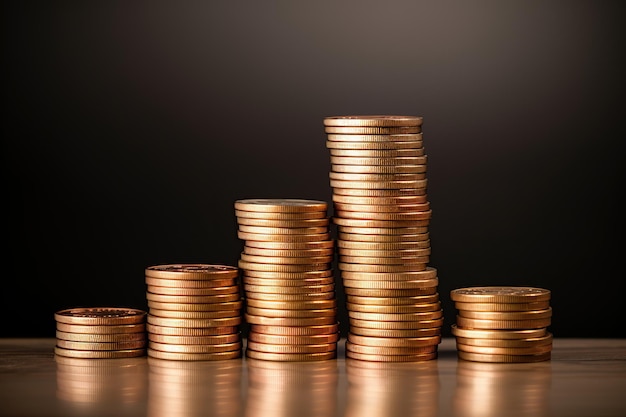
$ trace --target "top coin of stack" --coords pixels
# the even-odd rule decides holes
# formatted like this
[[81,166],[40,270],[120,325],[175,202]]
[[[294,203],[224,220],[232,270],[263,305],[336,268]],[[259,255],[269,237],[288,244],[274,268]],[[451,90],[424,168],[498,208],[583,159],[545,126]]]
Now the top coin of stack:
[[552,344],[552,334],[546,330],[551,323],[552,310],[549,304],[551,293],[548,289],[529,287],[503,286],[487,286],[455,289],[450,292],[458,312],[456,324],[452,326],[452,333],[455,337],[459,358],[479,362],[535,362],[549,360],[551,356]]
[[426,193],[426,157],[422,134],[422,117],[394,115],[327,116],[323,121],[327,137],[326,146],[329,150],[331,163],[330,184],[333,189],[334,214],[333,221],[338,227],[337,241],[338,263],[346,294],[350,327],[346,345],[346,355],[350,358],[372,361],[401,362],[430,360],[436,358],[438,345],[441,341],[442,311],[437,290],[438,280],[436,268],[428,266],[431,251],[428,229],[432,212]]
[[238,237],[246,242],[238,265],[242,269],[246,309],[245,317],[249,326],[246,354],[249,358],[274,361],[310,361],[336,358],[336,347],[339,336],[334,280],[331,266],[334,256],[334,243],[330,237],[326,201],[299,199],[244,199],[235,202],[235,210],[238,226]]
[[215,360],[241,358],[242,344],[239,326],[242,321],[242,303],[238,281],[239,269],[233,266],[206,264],[168,264],[151,266],[145,269],[145,279],[147,286],[147,297],[149,310],[147,320],[147,327],[149,343],[148,356],[160,359],[173,360]]
[[55,354],[63,357],[92,359],[99,358],[124,358],[142,356],[146,354],[146,329],[145,325],[146,317],[146,311],[129,308],[107,307],[93,307],[91,308],[74,308],[62,310],[55,313],[56,329],[56,341]]

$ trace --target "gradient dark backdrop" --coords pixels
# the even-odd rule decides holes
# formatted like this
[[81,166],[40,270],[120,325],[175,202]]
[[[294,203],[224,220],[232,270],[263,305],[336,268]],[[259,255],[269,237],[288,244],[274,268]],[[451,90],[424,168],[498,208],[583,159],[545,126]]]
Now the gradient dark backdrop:
[[[233,201],[245,198],[305,198],[332,201],[328,177],[330,165],[322,122],[324,116],[358,114],[400,114],[424,116],[424,141],[429,160],[429,197],[433,211],[431,265],[438,268],[447,336],[456,313],[448,295],[452,288],[481,285],[538,286],[552,290],[553,332],[558,337],[624,337],[624,207],[617,199],[623,193],[624,37],[621,1],[422,2],[418,1],[199,1],[195,2],[75,1],[21,2],[3,2],[3,135],[5,230],[4,267],[1,294],[2,336],[54,336],[54,311],[77,306],[120,306],[146,308],[143,268],[160,263],[204,262],[236,265],[243,243],[237,237]],[[340,316],[346,331],[345,307]],[[338,279],[338,299],[344,299]]]

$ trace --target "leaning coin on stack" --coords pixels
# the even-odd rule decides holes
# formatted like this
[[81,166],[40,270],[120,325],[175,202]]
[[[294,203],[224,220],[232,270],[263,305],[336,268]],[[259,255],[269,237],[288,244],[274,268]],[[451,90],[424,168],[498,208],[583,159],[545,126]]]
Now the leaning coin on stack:
[[61,310],[55,313],[56,329],[56,339],[55,354],[63,357],[92,359],[101,358],[124,358],[142,356],[146,354],[146,312],[140,309],[112,307],[82,307]]
[[243,303],[238,282],[240,270],[235,266],[207,264],[167,264],[151,266],[145,269],[145,279],[147,286],[148,314],[147,318],[148,348],[148,356],[168,360],[215,360],[232,359],[241,357],[242,343],[239,327],[242,321],[241,311]]
[[346,357],[381,362],[402,362],[430,360],[437,357],[437,348],[441,340],[443,314],[437,290],[438,284],[437,270],[429,265],[431,255],[429,228],[432,211],[427,197],[426,156],[422,133],[422,117],[387,115],[325,117],[323,122],[327,136],[326,146],[330,152],[331,171],[329,175],[334,207],[333,221],[337,228],[338,265],[345,291],[350,326],[346,343]]
[[335,358],[339,336],[335,284],[331,264],[334,258],[334,243],[330,236],[326,201],[299,199],[244,199],[235,201],[235,213],[238,225],[238,237],[245,242],[238,265],[242,269],[245,300],[245,317],[249,327],[246,349],[246,355],[250,358],[273,361],[315,361]]
[[457,351],[460,359],[479,362],[535,362],[549,360],[551,356],[553,336],[547,329],[551,323],[552,309],[549,304],[551,291],[541,288],[513,286],[484,286],[453,289],[450,294],[458,313],[456,323],[452,327],[452,333],[456,338]]

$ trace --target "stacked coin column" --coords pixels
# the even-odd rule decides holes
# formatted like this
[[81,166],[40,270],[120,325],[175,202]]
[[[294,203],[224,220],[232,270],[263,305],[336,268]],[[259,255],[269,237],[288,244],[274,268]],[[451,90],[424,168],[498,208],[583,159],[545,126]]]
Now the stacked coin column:
[[147,286],[147,297],[149,310],[147,320],[148,342],[148,357],[170,360],[217,360],[239,358],[242,353],[242,342],[239,326],[242,321],[242,303],[238,281],[239,270],[235,267],[226,265],[194,264],[153,265],[145,269],[145,279]]
[[325,201],[296,199],[246,199],[235,201],[235,210],[238,226],[238,237],[246,242],[238,264],[243,273],[245,304],[245,318],[249,326],[246,354],[250,358],[274,361],[307,361],[335,359],[339,335],[336,298],[333,273],[331,263],[334,258],[334,243],[330,236],[329,229],[328,205]]
[[504,363],[545,361],[551,359],[552,335],[547,329],[551,322],[552,310],[549,304],[551,292],[545,289],[530,287],[515,287],[486,286],[461,288],[452,290],[451,297],[458,312],[456,324],[452,326],[452,333],[456,338],[456,344],[459,358],[470,361]]
[[429,266],[430,254],[429,227],[431,212],[426,192],[426,156],[421,132],[422,118],[415,116],[338,116],[325,118],[324,123],[331,163],[330,184],[333,190],[334,213],[333,220],[337,228],[338,263],[345,291],[350,325],[346,345],[346,357],[370,361],[422,361],[436,358],[438,345],[441,341],[442,311],[437,291],[438,281],[436,269]]

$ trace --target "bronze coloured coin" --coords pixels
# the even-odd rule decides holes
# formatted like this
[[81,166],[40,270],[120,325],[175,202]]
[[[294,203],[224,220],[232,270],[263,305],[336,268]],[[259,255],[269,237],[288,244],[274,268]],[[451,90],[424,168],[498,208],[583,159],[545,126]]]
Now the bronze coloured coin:
[[452,290],[450,294],[452,301],[459,302],[472,302],[509,303],[523,303],[543,301],[549,300],[551,295],[550,291],[542,288],[515,286],[485,286],[481,287],[473,287],[461,288]]
[[151,335],[156,334],[160,335],[175,336],[198,337],[235,334],[239,332],[237,325],[232,326],[210,327],[186,327],[164,326],[156,325],[148,323],[147,326],[148,334]]
[[208,344],[212,345],[233,343],[237,342],[241,342],[241,337],[240,333],[227,334],[221,335],[193,336],[186,336],[166,335],[150,333],[147,338],[153,342],[167,344],[190,345],[199,345]]
[[145,269],[145,276],[150,277],[166,279],[175,279],[193,280],[216,279],[233,278],[238,275],[238,271],[237,267],[226,265],[200,264],[166,264],[150,266]]
[[325,133],[336,134],[345,134],[368,135],[382,135],[405,134],[413,134],[421,132],[421,126],[394,126],[390,127],[350,126],[325,126]]
[[463,317],[482,320],[525,320],[544,319],[552,317],[552,308],[548,306],[548,308],[540,310],[514,311],[508,311],[504,312],[496,311],[479,311],[459,310],[459,315]]
[[332,323],[320,325],[296,326],[284,326],[268,325],[250,324],[250,333],[284,336],[304,336],[327,335],[337,334],[339,331],[339,325],[336,321]]
[[393,115],[347,115],[343,116],[329,116],[324,118],[323,122],[324,126],[339,126],[343,127],[348,126],[355,126],[359,127],[368,126],[374,127],[397,126],[421,126],[423,122],[423,117],[419,116]]
[[202,353],[172,352],[165,352],[152,349],[148,349],[147,352],[148,357],[166,360],[187,361],[211,361],[232,359],[236,359],[242,356],[242,349],[222,352]]
[[180,353],[213,353],[237,351],[242,350],[242,342],[238,341],[229,343],[217,344],[200,344],[196,345],[186,344],[175,344],[161,343],[150,341],[149,344],[149,349],[163,352]]
[[327,352],[317,353],[301,353],[297,354],[277,353],[261,352],[249,349],[246,349],[246,356],[250,358],[269,361],[288,361],[293,362],[316,361],[335,359],[337,355],[336,350]]
[[347,339],[352,345],[362,345],[374,347],[393,347],[397,348],[402,347],[406,347],[410,348],[415,347],[433,346],[441,343],[441,336],[439,335],[420,337],[379,337],[363,336],[352,333],[349,333]]
[[500,329],[505,330],[528,329],[534,329],[548,327],[551,323],[551,318],[519,320],[485,320],[468,318],[457,315],[456,320],[456,325],[462,328],[496,330]]
[[100,335],[109,334],[136,333],[142,333],[146,331],[146,326],[145,322],[136,324],[122,325],[86,325],[72,324],[57,322],[56,327],[57,331],[80,334],[96,334]]
[[478,329],[460,328],[457,324],[453,324],[450,328],[453,336],[472,339],[498,339],[515,340],[544,337],[547,333],[547,329],[543,327],[535,329],[504,330],[490,329]]
[[260,333],[251,331],[248,336],[249,341],[275,345],[318,345],[336,343],[339,339],[339,333],[329,334],[307,335],[276,335]]
[[487,312],[489,311],[498,312],[529,311],[534,310],[541,310],[549,308],[551,303],[547,300],[543,301],[526,303],[485,303],[463,302],[455,302],[454,305],[457,310],[472,311],[480,311]]
[[493,354],[484,354],[461,351],[457,351],[459,359],[478,362],[501,363],[525,363],[546,361],[551,359],[551,351],[537,354],[521,355]]
[[102,359],[106,358],[110,359],[117,358],[124,358],[144,356],[146,353],[146,348],[119,350],[83,350],[67,349],[56,346],[54,350],[55,355],[66,357],[75,358],[98,359]]
[[144,332],[124,333],[100,334],[96,332],[92,333],[77,333],[67,332],[56,330],[56,339],[78,342],[99,343],[117,343],[121,342],[144,341],[146,338],[146,333]]
[[337,349],[337,342],[321,344],[276,344],[262,343],[251,340],[248,340],[247,345],[247,350],[252,350],[258,352],[276,353],[285,354],[307,354],[318,353],[335,352]]
[[428,361],[436,359],[438,354],[437,352],[408,355],[391,355],[369,354],[359,353],[347,350],[346,351],[346,358],[356,360],[372,362],[417,362]]
[[61,323],[80,325],[118,325],[137,324],[145,322],[146,318],[147,312],[139,309],[129,308],[105,307],[90,307],[88,308],[74,308],[57,311],[54,315],[56,322]]
[[328,207],[326,201],[303,199],[293,199],[288,198],[284,199],[247,199],[237,200],[235,203],[235,209],[243,211],[292,213],[318,211],[326,211]]
[[381,338],[397,338],[401,339],[406,338],[420,338],[436,336],[441,336],[441,328],[439,327],[424,328],[418,329],[389,329],[371,328],[356,326],[350,326],[349,334],[361,336]]
[[86,351],[108,351],[131,350],[144,348],[147,342],[146,337],[140,340],[136,340],[116,342],[88,342],[57,339],[56,342],[56,346],[60,348],[66,349]]

